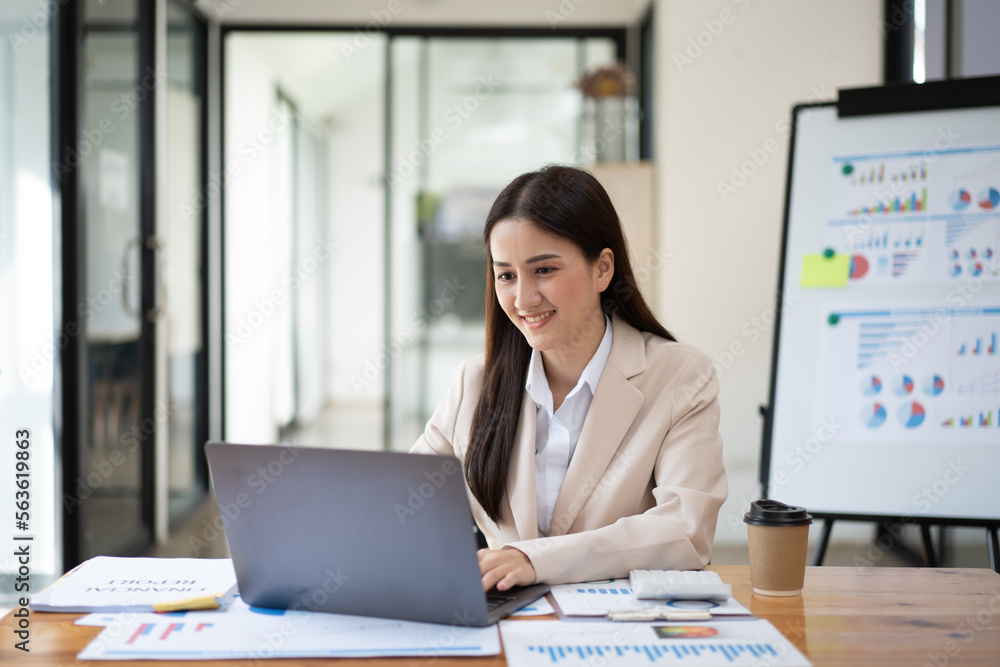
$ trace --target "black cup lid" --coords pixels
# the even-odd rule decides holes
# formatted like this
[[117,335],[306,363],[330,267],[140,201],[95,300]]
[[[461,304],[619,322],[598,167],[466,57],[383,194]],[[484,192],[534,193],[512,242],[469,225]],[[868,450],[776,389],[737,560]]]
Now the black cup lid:
[[744,515],[744,523],[763,526],[786,526],[790,527],[812,524],[812,518],[803,507],[792,506],[773,500],[758,500],[751,503],[750,511]]

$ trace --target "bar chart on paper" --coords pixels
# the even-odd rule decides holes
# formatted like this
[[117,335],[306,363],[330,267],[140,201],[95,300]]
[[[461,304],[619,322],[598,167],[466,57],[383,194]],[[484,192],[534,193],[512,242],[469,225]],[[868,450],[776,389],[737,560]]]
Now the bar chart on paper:
[[863,158],[838,165],[843,183],[845,214],[851,217],[914,213],[925,212],[927,208],[927,186],[929,161],[909,156],[890,158]]
[[931,156],[924,151],[905,151],[900,153],[834,156],[831,165],[825,245],[827,249],[852,256],[848,288],[867,288],[891,285],[901,287],[923,284],[962,284],[971,279],[993,280],[1000,277],[996,256],[1000,239],[1000,146],[981,146],[974,149],[954,149]]
[[602,622],[590,623],[502,622],[500,629],[508,663],[534,667],[559,665],[565,667],[600,664],[610,667],[645,665],[755,665],[764,664],[778,666],[811,665],[809,661],[768,622],[763,620],[737,621],[731,620],[697,624],[632,623],[625,624]]
[[419,656],[435,657],[496,655],[501,651],[496,627],[479,628],[450,626],[385,619],[249,607],[238,599],[224,611],[198,612],[180,612],[163,615],[136,613],[110,624],[77,656],[82,660],[196,660],[245,659],[256,662],[264,658]]
[[993,356],[997,354],[997,332],[993,331],[986,334],[971,338],[967,341],[963,340],[959,345],[957,351],[958,356],[981,356],[986,355]]
[[587,644],[562,646],[549,644],[531,645],[527,647],[528,652],[546,658],[551,664],[555,665],[599,658],[609,662],[621,658],[629,664],[647,661],[652,664],[667,662],[671,663],[698,664],[706,659],[713,664],[718,664],[720,658],[729,663],[738,664],[746,655],[756,659],[771,659],[780,656],[779,651],[772,644],[750,643],[714,644],[695,643],[664,646],[652,644],[618,646]]
[[188,624],[173,622],[167,622],[163,623],[142,623],[129,638],[125,643],[132,646],[136,641],[142,637],[148,637],[155,641],[165,642],[170,639],[171,635],[175,633],[186,632],[201,632],[208,628],[214,627],[212,623],[201,622]]

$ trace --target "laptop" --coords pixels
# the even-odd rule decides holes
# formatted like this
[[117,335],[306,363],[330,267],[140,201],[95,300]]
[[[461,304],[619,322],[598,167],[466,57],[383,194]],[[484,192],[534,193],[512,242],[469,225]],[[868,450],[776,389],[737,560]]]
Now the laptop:
[[521,586],[510,591],[483,593],[477,555],[477,542],[460,462],[453,456],[210,442],[205,446],[214,488],[242,599],[249,605],[268,608],[317,611],[477,627],[491,624],[546,594],[548,585]]

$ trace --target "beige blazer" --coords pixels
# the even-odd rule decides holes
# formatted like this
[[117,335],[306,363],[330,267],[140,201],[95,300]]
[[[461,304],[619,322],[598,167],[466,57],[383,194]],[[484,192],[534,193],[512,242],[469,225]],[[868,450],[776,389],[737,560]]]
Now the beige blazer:
[[[498,524],[489,519],[470,492],[469,496],[474,518],[492,548],[514,547],[528,555],[540,583],[563,583],[627,576],[631,569],[698,569],[708,564],[719,510],[727,495],[728,486],[722,460],[717,377],[709,358],[692,346],[640,332],[616,316],[613,320],[613,345],[554,508],[549,537],[538,538],[534,452],[536,405],[524,391],[503,519]],[[453,454],[464,461],[474,410],[482,389],[485,361],[480,357],[463,363],[412,452]]]

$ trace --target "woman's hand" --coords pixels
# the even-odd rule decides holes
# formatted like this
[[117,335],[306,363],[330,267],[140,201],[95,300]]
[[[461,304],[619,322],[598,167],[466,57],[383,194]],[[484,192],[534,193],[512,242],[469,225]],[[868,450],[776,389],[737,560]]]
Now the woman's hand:
[[484,592],[496,586],[499,591],[505,591],[514,586],[525,586],[534,584],[536,580],[536,574],[530,561],[524,553],[514,548],[496,550],[490,549],[481,549],[477,552]]

